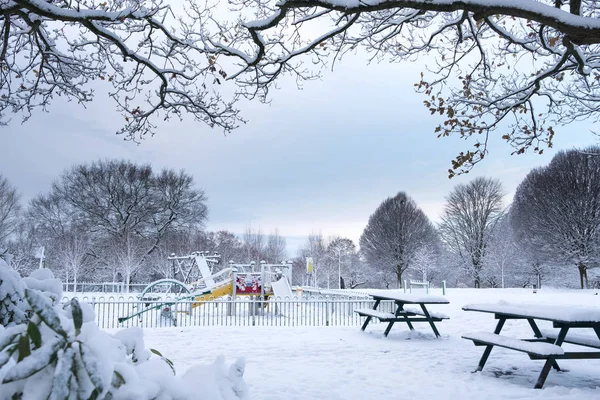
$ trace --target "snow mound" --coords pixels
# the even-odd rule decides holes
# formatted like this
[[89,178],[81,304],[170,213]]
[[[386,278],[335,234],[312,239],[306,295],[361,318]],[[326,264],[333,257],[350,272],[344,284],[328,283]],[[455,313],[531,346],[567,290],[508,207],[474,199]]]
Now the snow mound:
[[43,268],[32,271],[29,277],[23,278],[23,283],[30,289],[38,290],[48,295],[48,297],[52,298],[54,302],[58,301],[62,296],[62,282],[54,277],[54,274],[48,269]]
[[246,399],[248,394],[248,388],[243,379],[243,375],[245,368],[245,359],[239,359],[227,369],[225,362],[224,356],[220,355],[212,365],[200,366],[195,366],[191,368],[183,375],[182,380],[188,392],[199,391],[207,394],[207,398],[227,400]]

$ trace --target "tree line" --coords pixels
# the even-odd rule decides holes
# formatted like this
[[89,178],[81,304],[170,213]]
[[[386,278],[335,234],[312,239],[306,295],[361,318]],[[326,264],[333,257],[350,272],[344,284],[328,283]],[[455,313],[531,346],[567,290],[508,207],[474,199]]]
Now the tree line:
[[[370,217],[357,246],[351,239],[341,236],[324,237],[321,233],[310,234],[293,259],[294,283],[330,288],[399,287],[406,278],[437,283],[444,279],[452,286],[497,287],[523,287],[553,279],[564,282],[577,273],[579,287],[598,286],[598,279],[589,279],[588,271],[600,263],[600,155],[600,146],[581,150],[560,151],[547,166],[532,169],[518,187],[511,205],[502,203],[505,193],[499,180],[483,177],[458,185],[447,195],[439,224],[433,223],[405,191],[384,200]],[[133,283],[173,277],[168,255],[182,255],[201,250],[217,251],[222,259],[218,268],[226,267],[229,261],[278,263],[288,259],[285,237],[277,230],[267,234],[249,227],[240,235],[224,230],[210,233],[203,228],[208,214],[205,191],[195,187],[192,176],[183,171],[164,169],[156,172],[150,165],[138,165],[124,160],[105,160],[75,166],[63,172],[48,192],[35,196],[24,209],[16,188],[0,175],[0,253],[11,254],[12,267],[24,274],[37,267],[40,247],[46,248],[45,263],[67,282],[89,281]],[[312,258],[314,268],[312,276],[306,275],[306,260]]]
[[[223,259],[241,261],[249,260],[279,262],[285,258],[285,239],[276,231],[268,235],[248,229],[241,239],[229,231],[208,232],[203,229],[208,213],[204,190],[196,188],[192,176],[185,172],[166,169],[156,171],[149,165],[139,165],[123,160],[103,160],[75,166],[63,172],[48,191],[33,198],[25,209],[21,206],[18,190],[0,175],[0,254],[10,254],[12,267],[24,276],[39,265],[39,258],[43,256],[45,266],[56,271],[62,279],[75,285],[83,280],[97,282],[147,282],[155,279],[171,277],[172,269],[167,260],[170,254],[184,255],[199,250],[208,250],[219,252]],[[44,254],[39,253],[43,246]]]
[[[359,240],[360,252],[353,246],[344,246],[343,256],[347,260],[342,275],[352,282],[368,286],[392,288],[401,286],[404,279],[436,282],[446,280],[451,286],[498,287],[525,287],[531,285],[541,286],[547,279],[564,286],[577,273],[580,288],[599,286],[600,280],[596,278],[589,279],[588,271],[600,264],[600,151],[600,147],[592,146],[582,150],[560,151],[547,166],[532,169],[518,187],[512,204],[503,204],[505,192],[498,179],[479,177],[465,184],[459,184],[448,194],[439,224],[433,224],[410,196],[404,192],[384,200],[371,216]],[[330,250],[330,246],[336,248],[339,238],[333,238],[327,244],[320,235],[311,235],[301,253],[306,256],[312,256],[316,267],[317,282],[322,286],[330,287],[331,275],[337,276],[336,262],[340,253]]]

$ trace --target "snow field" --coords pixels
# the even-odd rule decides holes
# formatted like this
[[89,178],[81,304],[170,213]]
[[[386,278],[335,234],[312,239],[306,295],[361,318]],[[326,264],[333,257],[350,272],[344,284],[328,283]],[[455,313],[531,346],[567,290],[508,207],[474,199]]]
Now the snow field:
[[[144,338],[147,347],[157,349],[174,362],[178,374],[184,373],[194,364],[211,364],[218,355],[224,354],[229,363],[239,357],[246,357],[245,380],[249,387],[250,398],[259,400],[300,399],[444,399],[463,400],[536,399],[553,400],[564,399],[583,400],[600,399],[600,360],[563,360],[558,363],[569,372],[551,371],[543,390],[532,389],[544,361],[530,360],[526,354],[495,347],[482,373],[473,373],[484,348],[474,346],[471,341],[461,339],[461,334],[480,331],[492,332],[497,322],[492,314],[462,311],[461,307],[467,304],[503,301],[526,304],[562,304],[600,307],[600,294],[592,290],[564,290],[544,289],[535,294],[529,289],[449,289],[447,295],[450,305],[431,305],[429,309],[447,314],[451,319],[436,324],[443,338],[437,339],[427,324],[415,324],[416,331],[410,332],[405,324],[396,324],[387,338],[382,337],[385,324],[371,324],[364,333],[358,327],[213,327],[144,329]],[[527,321],[508,320],[501,334],[513,337],[533,337]],[[538,323],[541,329],[550,329],[552,325],[543,321]],[[577,346],[565,345],[566,350]],[[589,333],[579,329],[578,334]]]

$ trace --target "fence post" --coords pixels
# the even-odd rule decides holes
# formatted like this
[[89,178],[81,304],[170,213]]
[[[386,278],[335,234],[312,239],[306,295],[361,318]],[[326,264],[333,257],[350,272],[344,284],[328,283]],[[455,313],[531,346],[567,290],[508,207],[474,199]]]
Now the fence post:
[[325,314],[326,320],[326,326],[329,326],[329,322],[330,306],[330,297],[331,296],[327,295],[325,301],[326,299],[326,305],[325,310],[326,316]]
[[446,282],[444,279],[442,282],[442,292],[444,296],[446,293]]
[[404,279],[403,284],[404,293],[406,293],[407,288],[408,284],[407,286],[407,280],[405,280]]

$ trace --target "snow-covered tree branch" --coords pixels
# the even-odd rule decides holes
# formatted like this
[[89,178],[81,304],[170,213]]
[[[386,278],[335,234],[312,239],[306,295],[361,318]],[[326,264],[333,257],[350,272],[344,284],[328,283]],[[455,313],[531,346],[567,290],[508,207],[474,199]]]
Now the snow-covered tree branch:
[[473,147],[461,153],[453,160],[449,175],[467,171],[484,158],[488,151],[488,136],[497,130],[519,155],[530,149],[539,153],[552,144],[556,126],[580,119],[597,120],[600,113],[600,4],[590,0],[526,0],[509,2],[498,0],[282,0],[275,2],[263,0],[233,0],[236,5],[256,10],[255,20],[243,23],[245,30],[235,29],[226,34],[228,44],[211,40],[214,54],[227,54],[238,60],[241,69],[230,76],[247,89],[246,95],[264,97],[281,74],[291,74],[301,81],[319,75],[312,65],[322,66],[333,64],[345,54],[359,48],[367,49],[373,59],[408,63],[425,54],[435,57],[435,62],[427,61],[427,69],[415,83],[416,90],[425,94],[424,103],[431,113],[441,115],[444,122],[432,128],[439,137],[455,135],[465,138],[473,137]]
[[58,95],[84,105],[93,100],[100,81],[111,89],[110,94],[123,118],[120,133],[133,141],[154,132],[156,119],[180,118],[186,113],[211,126],[218,126],[229,132],[239,121],[238,114],[232,105],[234,98],[229,101],[224,100],[216,89],[226,75],[218,65],[216,57],[205,52],[203,27],[210,19],[210,7],[191,6],[180,12],[161,0],[128,0],[124,1],[82,0],[70,1],[9,0],[1,2],[0,41],[0,122],[7,123],[11,113],[21,113],[26,121],[36,108],[46,109]]

